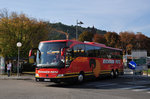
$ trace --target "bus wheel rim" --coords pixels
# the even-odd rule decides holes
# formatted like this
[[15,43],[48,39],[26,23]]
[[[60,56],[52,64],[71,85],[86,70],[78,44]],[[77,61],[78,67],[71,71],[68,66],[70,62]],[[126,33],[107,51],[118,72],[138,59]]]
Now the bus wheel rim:
[[78,81],[81,82],[83,81],[83,75],[81,73],[78,77]]
[[116,76],[118,76],[118,72],[116,70]]
[[111,72],[111,76],[113,77],[114,76],[114,72],[112,70]]

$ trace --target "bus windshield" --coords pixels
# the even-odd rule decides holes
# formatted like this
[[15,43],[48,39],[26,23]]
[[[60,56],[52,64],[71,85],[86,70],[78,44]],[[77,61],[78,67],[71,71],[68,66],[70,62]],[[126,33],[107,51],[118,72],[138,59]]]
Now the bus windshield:
[[61,53],[62,49],[66,47],[66,43],[64,42],[50,42],[46,43],[40,43],[39,46],[39,51],[37,51],[37,59],[36,57],[37,63],[37,67],[46,67],[50,68],[48,67],[54,67],[52,68],[57,67],[55,68],[59,67],[63,67],[65,64],[65,55],[64,57],[65,53],[62,57]]

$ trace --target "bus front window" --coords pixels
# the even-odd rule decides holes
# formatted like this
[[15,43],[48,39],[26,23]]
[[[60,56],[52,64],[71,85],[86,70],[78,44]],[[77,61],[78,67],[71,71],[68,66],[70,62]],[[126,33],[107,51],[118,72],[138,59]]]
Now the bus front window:
[[62,55],[61,56],[61,51],[64,47],[65,49],[66,43],[64,42],[51,42],[47,43],[40,43],[39,47],[40,53],[38,50],[37,55],[37,67],[57,67],[55,68],[59,67],[63,67],[65,64],[65,57],[64,55],[66,54]]

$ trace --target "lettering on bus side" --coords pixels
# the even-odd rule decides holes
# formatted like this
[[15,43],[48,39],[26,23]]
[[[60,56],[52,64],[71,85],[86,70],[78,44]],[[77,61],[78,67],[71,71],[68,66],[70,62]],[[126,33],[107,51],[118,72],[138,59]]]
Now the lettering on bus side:
[[38,71],[38,73],[58,73],[58,71]]
[[103,62],[103,64],[112,64],[116,63],[117,64],[121,64],[121,61],[119,60],[114,60],[104,59]]
[[121,61],[120,60],[116,60],[115,63],[117,64],[121,64]]
[[114,60],[112,60],[104,59],[103,62],[103,64],[114,64]]

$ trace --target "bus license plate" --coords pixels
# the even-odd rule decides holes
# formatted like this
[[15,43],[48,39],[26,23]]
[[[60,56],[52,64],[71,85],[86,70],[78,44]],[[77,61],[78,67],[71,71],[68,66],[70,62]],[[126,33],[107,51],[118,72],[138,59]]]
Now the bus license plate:
[[44,79],[44,81],[50,81],[50,79]]

